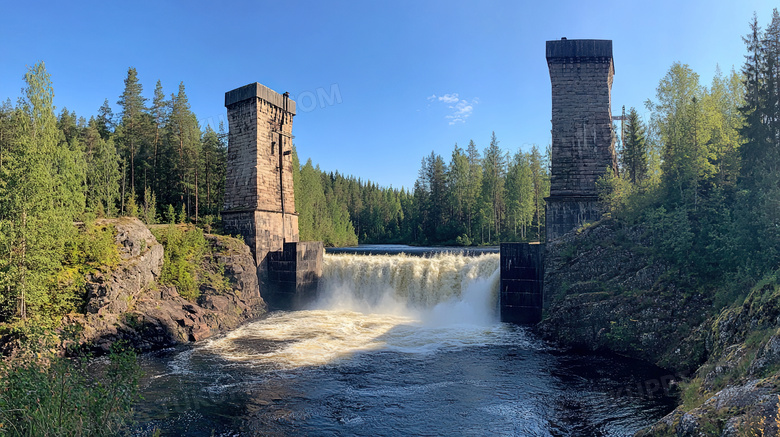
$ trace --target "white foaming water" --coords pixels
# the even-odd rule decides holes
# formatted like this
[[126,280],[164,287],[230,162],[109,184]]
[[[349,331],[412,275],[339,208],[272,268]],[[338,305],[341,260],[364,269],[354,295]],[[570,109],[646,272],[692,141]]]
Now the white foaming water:
[[308,310],[274,313],[262,320],[245,325],[218,339],[207,341],[202,348],[231,361],[255,365],[272,365],[284,368],[324,365],[365,351],[388,350],[412,354],[426,354],[440,350],[492,344],[528,344],[521,331],[511,330],[499,323],[497,302],[499,255],[485,254],[474,257],[451,254],[440,254],[427,258],[398,255],[341,255],[325,255],[319,300]]
[[474,257],[451,254],[440,254],[424,258],[401,255],[326,255],[323,266],[323,277],[320,288],[320,298],[314,307],[336,310],[350,310],[365,313],[377,313],[402,315],[438,325],[457,324],[469,324],[488,325],[497,322],[497,297],[499,254],[486,254]]

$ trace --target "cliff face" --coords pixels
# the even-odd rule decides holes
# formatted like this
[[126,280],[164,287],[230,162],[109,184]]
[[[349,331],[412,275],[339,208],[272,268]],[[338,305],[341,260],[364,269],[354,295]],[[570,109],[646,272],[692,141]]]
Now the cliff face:
[[221,287],[202,286],[198,302],[190,302],[181,297],[174,287],[167,287],[157,283],[163,263],[163,247],[139,220],[124,218],[109,221],[117,228],[116,242],[120,248],[121,264],[109,272],[95,274],[88,278],[86,314],[67,316],[66,322],[80,325],[83,329],[81,337],[84,347],[106,351],[114,341],[123,340],[142,352],[170,346],[182,342],[196,341],[235,327],[245,321],[262,315],[267,309],[260,295],[254,260],[248,247],[238,240],[229,237],[206,235],[209,251],[204,260],[203,271],[222,281]]
[[705,348],[703,324],[707,320],[710,301],[704,296],[678,289],[669,279],[667,266],[652,261],[642,230],[637,228],[624,228],[613,221],[604,221],[599,224],[565,236],[547,244],[545,263],[545,319],[539,324],[539,330],[546,339],[576,348],[594,351],[606,350],[641,358],[682,374],[689,374],[705,360]]
[[748,295],[743,304],[727,308],[710,321],[706,342],[709,359],[697,372],[683,396],[683,404],[642,435],[666,435],[695,436],[703,434],[729,436],[779,436],[780,411],[780,291],[776,279],[770,279],[766,284],[758,286]]
[[717,313],[706,290],[696,294],[681,279],[672,277],[667,266],[653,262],[643,230],[637,227],[626,228],[611,220],[605,220],[595,225],[569,234],[547,245],[545,281],[545,318],[537,327],[545,338],[573,348],[610,351],[644,359],[676,372],[684,383],[679,407],[649,429],[637,435],[690,436],[716,435],[729,436],[778,436],[780,381],[780,283],[775,276],[768,278],[751,292],[741,305],[736,304]]

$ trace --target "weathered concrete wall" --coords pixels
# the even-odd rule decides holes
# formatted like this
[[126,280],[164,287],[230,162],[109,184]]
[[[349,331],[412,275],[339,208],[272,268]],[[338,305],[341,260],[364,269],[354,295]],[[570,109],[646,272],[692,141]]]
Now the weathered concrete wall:
[[523,324],[531,324],[539,322],[542,316],[543,302],[544,258],[544,244],[517,243],[501,243],[500,248],[500,290],[499,301],[501,321]]
[[323,242],[293,242],[284,244],[284,251],[270,252],[268,257],[270,282],[273,286],[266,299],[272,308],[279,309],[299,308],[313,301],[316,297],[316,292],[322,272],[322,256],[324,252]]
[[587,222],[594,222],[600,219],[602,214],[601,207],[597,197],[582,196],[576,197],[551,196],[548,200],[546,207],[546,224],[547,240],[550,241],[556,239],[577,227]]
[[551,190],[547,202],[547,241],[554,239],[589,220],[600,217],[596,185],[596,181],[608,168],[617,169],[611,114],[611,90],[614,68],[612,53],[612,42],[608,40],[569,40],[547,41],[546,52],[552,87],[552,125]]

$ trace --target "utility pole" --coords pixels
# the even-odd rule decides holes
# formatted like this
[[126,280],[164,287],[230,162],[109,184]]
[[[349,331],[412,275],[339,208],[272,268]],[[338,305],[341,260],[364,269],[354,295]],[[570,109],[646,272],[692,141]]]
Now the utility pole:
[[612,119],[614,121],[618,121],[618,119],[621,123],[621,130],[620,137],[621,145],[624,150],[625,146],[624,127],[624,121],[626,120],[625,109],[625,105],[623,105],[622,108],[622,115],[618,116],[613,116]]
[[291,154],[291,150],[284,150],[283,145],[283,138],[286,136],[292,138],[294,137],[292,135],[284,133],[283,129],[285,124],[288,107],[289,92],[285,92],[283,95],[283,104],[281,120],[278,130],[279,158],[280,196],[281,202],[282,224],[282,231],[283,243],[286,242],[285,195],[284,197],[283,157]]

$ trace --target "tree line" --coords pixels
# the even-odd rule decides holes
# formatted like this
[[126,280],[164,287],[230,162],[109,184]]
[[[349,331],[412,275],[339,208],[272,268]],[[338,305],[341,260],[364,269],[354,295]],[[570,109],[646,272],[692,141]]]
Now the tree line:
[[[88,120],[65,108],[54,118],[57,140],[77,154],[85,173],[83,180],[86,212],[99,217],[114,217],[124,215],[139,215],[145,222],[198,220],[205,216],[216,216],[222,208],[226,162],[226,135],[221,125],[219,133],[206,125],[202,130],[190,107],[184,84],[180,82],[177,92],[167,96],[158,80],[151,101],[143,96],[143,87],[139,81],[136,69],[130,67],[124,82],[124,89],[116,103],[120,110],[115,115],[108,100]],[[19,134],[19,114],[25,111],[22,102],[14,107],[9,99],[0,108],[0,143],[6,151]],[[41,62],[39,73],[47,76]],[[28,91],[34,85],[28,83]]]
[[544,238],[544,199],[549,193],[548,157],[535,146],[528,152],[516,151],[513,155],[500,149],[494,132],[489,143],[482,154],[472,139],[465,150],[456,144],[448,162],[434,152],[422,159],[419,175],[412,190],[384,187],[350,176],[322,171],[309,160],[302,166],[294,158],[296,207],[299,212],[299,226],[302,239],[319,239],[334,245],[368,243],[455,244],[459,245],[488,244],[504,241],[526,241]]

